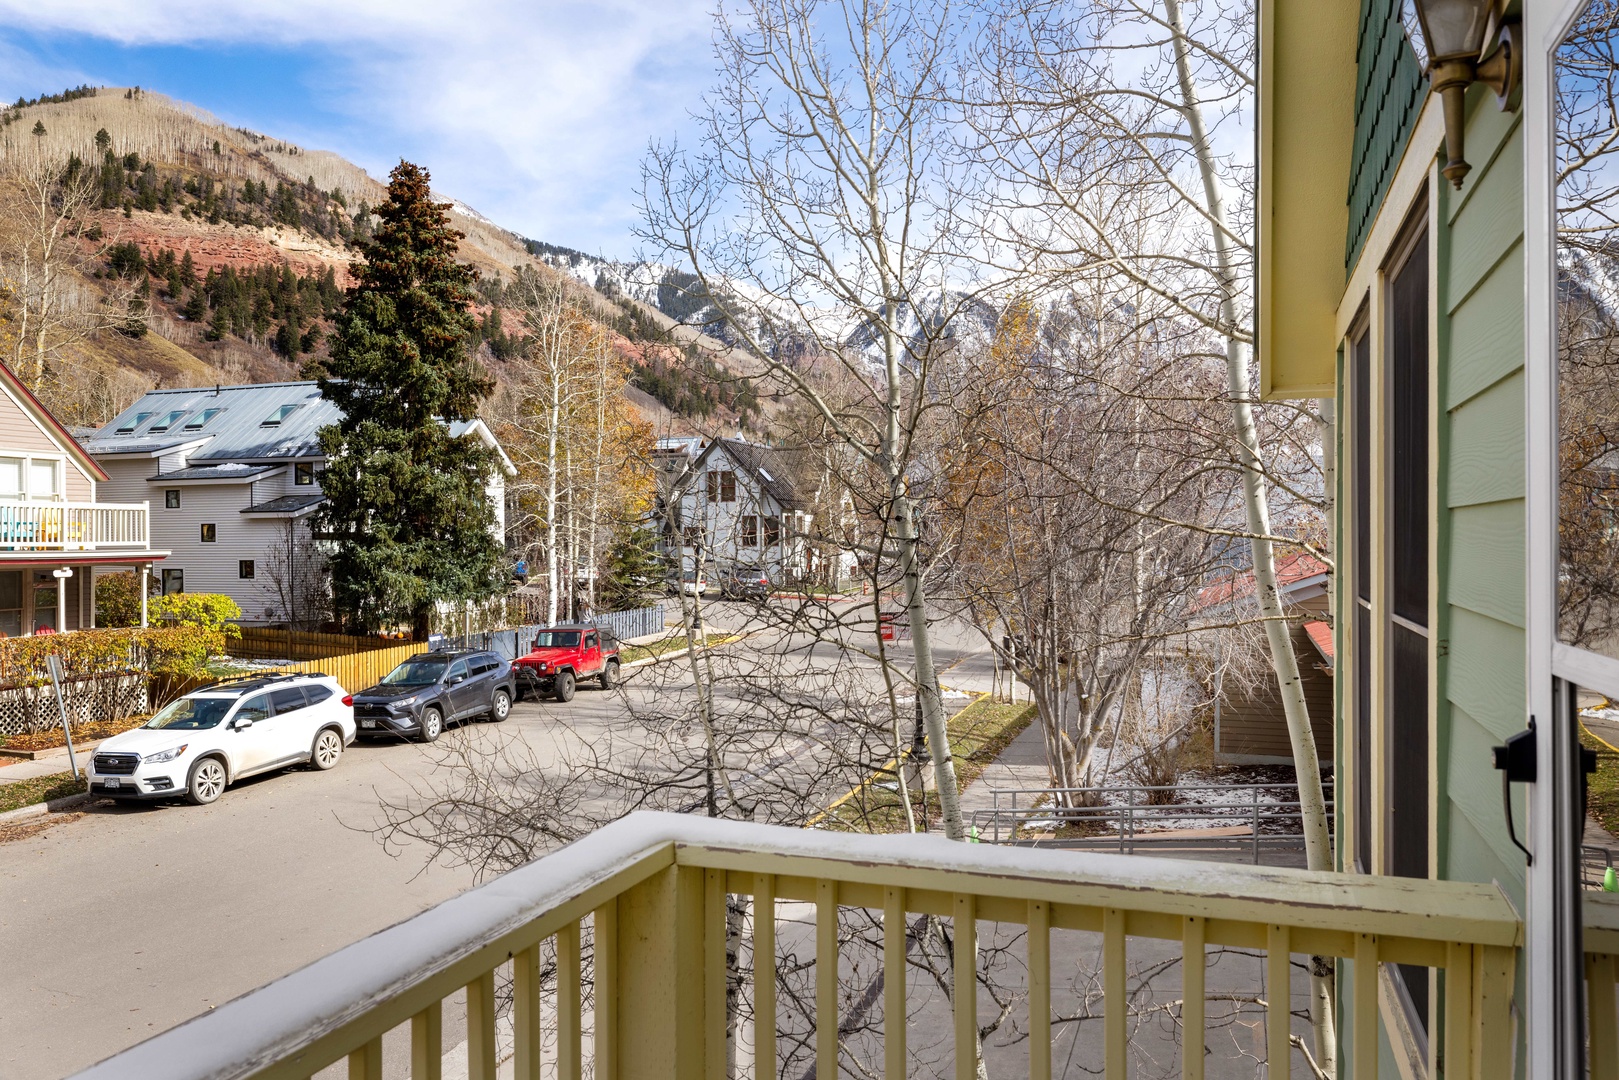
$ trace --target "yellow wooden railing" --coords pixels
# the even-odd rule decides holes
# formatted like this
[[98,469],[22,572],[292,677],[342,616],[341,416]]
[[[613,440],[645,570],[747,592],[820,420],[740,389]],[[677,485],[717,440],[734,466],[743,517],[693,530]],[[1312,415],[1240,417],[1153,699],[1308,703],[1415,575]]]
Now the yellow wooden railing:
[[[1446,1077],[1509,1076],[1512,1065],[1509,1004],[1520,925],[1508,901],[1493,886],[1328,874],[1084,852],[1056,852],[954,844],[937,837],[858,837],[662,814],[637,814],[107,1060],[80,1075],[87,1078],[306,1078],[346,1058],[351,1079],[379,1080],[384,1033],[408,1024],[412,1078],[441,1076],[444,999],[465,989],[467,1074],[476,1080],[496,1077],[496,974],[510,964],[514,1077],[540,1078],[542,1045],[551,1047],[545,1075],[580,1080],[588,1061],[597,1080],[693,1080],[726,1076],[727,894],[752,896],[756,969],[750,977],[756,1076],[773,1080],[777,1069],[776,903],[785,899],[815,906],[814,1046],[818,1078],[833,1080],[839,1073],[837,916],[840,905],[881,912],[884,1017],[906,1018],[906,926],[908,913],[942,916],[953,923],[957,980],[972,980],[978,920],[1025,925],[1031,1078],[1051,1076],[1052,931],[1097,930],[1103,938],[1105,1076],[1123,1080],[1127,1070],[1126,959],[1132,937],[1176,941],[1195,962],[1184,964],[1184,1031],[1203,1031],[1205,948],[1222,944],[1266,952],[1266,1033],[1272,1061],[1289,1061],[1290,955],[1303,953],[1352,959],[1361,971],[1391,962],[1443,968]],[[1352,999],[1341,1003],[1358,1078],[1376,1076],[1377,979],[1357,979]],[[956,1076],[972,1077],[976,1066],[977,994],[957,994],[953,1008]],[[885,1075],[906,1075],[904,1022],[884,1027]],[[587,1010],[582,942],[589,929],[594,1004]],[[555,987],[542,990],[542,948],[556,956]],[[1202,1049],[1182,1056],[1183,1076],[1202,1076]]]
[[1616,999],[1616,985],[1619,981],[1619,894],[1586,891],[1582,896],[1584,903],[1584,940],[1587,987],[1589,1075],[1602,1080],[1619,1080],[1619,1003]]

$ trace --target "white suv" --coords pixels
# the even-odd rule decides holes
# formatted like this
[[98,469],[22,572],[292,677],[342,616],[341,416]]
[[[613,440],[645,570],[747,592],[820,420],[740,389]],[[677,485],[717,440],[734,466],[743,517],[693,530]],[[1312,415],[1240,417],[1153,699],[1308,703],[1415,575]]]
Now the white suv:
[[92,794],[114,798],[151,800],[182,796],[195,805],[214,802],[229,784],[246,777],[304,762],[324,771],[333,767],[356,735],[351,699],[334,678],[319,673],[249,677],[225,682],[188,694],[160,710],[146,725],[104,740],[92,757],[89,776]]

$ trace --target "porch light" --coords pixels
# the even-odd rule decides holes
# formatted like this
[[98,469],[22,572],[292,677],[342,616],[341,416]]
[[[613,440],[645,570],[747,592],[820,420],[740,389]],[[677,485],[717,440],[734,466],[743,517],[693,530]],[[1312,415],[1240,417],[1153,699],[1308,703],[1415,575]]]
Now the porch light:
[[[1519,43],[1519,20],[1498,20],[1493,0],[1413,0],[1429,58],[1428,65],[1432,90],[1442,97],[1448,158],[1442,172],[1458,190],[1471,167],[1464,157],[1465,93],[1471,82],[1481,82],[1493,88],[1503,110],[1508,109],[1521,76],[1522,50]],[[1481,58],[1493,25],[1496,29],[1494,49]]]

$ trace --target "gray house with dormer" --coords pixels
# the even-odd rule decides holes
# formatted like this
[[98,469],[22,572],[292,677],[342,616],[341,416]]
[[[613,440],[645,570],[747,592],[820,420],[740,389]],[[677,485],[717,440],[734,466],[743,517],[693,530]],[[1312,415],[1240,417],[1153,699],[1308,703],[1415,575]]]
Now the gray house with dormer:
[[[297,382],[152,390],[87,439],[84,445],[107,475],[100,489],[111,500],[149,503],[153,543],[172,552],[159,571],[163,593],[202,592],[230,595],[242,609],[244,622],[303,624],[317,620],[324,609],[323,550],[310,530],[310,516],[325,499],[319,481],[326,462],[317,432],[341,419],[340,409],[323,398],[316,382]],[[498,537],[504,538],[505,476],[516,472],[484,422],[476,420],[453,425],[452,433],[479,439],[497,451],[503,464],[488,488]]]

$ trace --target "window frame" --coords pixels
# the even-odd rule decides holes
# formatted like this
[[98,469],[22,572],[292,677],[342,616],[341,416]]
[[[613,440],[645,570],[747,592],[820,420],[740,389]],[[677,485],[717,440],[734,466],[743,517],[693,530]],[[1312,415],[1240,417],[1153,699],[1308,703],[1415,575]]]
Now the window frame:
[[251,559],[241,559],[238,566],[239,580],[256,580],[256,571],[255,560]]
[[165,505],[166,509],[181,509],[181,489],[165,489],[164,493]]
[[199,543],[217,543],[217,523],[199,523]]

